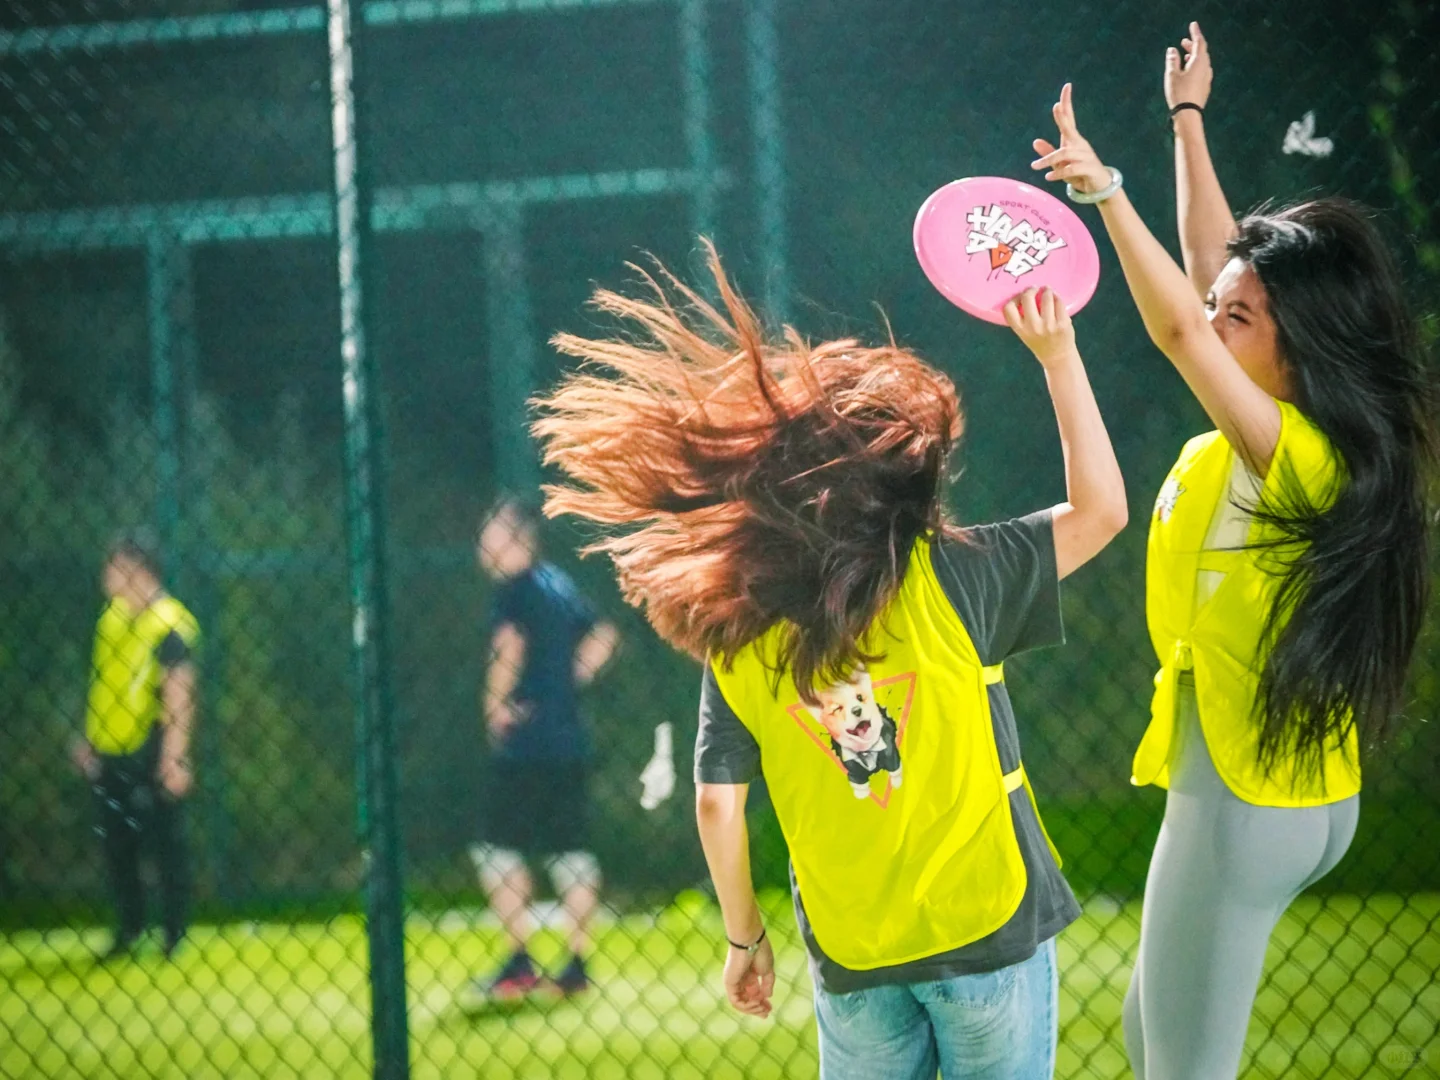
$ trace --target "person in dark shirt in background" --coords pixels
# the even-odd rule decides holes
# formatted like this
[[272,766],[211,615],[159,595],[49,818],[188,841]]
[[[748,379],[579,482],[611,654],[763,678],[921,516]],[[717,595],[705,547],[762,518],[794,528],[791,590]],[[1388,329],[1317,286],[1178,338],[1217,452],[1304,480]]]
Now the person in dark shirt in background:
[[[568,996],[589,988],[584,956],[589,947],[588,925],[599,899],[600,866],[588,847],[589,785],[593,752],[590,734],[579,707],[578,694],[610,660],[619,639],[614,626],[597,618],[568,575],[541,558],[538,509],[514,499],[503,499],[489,512],[477,536],[477,557],[484,572],[496,583],[492,601],[491,654],[483,691],[483,714],[492,750],[483,798],[487,807],[485,841],[471,852],[481,883],[508,936],[512,954],[495,975],[475,982],[471,991],[488,1001],[515,1000],[546,984]],[[540,864],[548,874],[570,920],[570,960],[557,976],[547,980],[531,958],[527,947],[535,927],[529,910],[534,884],[527,861]]]

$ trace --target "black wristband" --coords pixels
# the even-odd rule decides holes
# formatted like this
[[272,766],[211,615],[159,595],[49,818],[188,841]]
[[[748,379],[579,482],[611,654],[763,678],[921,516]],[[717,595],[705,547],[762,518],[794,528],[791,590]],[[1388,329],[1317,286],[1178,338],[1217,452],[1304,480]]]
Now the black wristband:
[[1169,110],[1170,118],[1173,120],[1178,113],[1184,110],[1191,109],[1203,115],[1204,111],[1204,107],[1196,103],[1190,102],[1181,102]]
[[765,939],[766,935],[766,929],[762,926],[761,932],[758,938],[750,945],[741,945],[726,937],[727,943],[733,948],[748,953],[753,953]]

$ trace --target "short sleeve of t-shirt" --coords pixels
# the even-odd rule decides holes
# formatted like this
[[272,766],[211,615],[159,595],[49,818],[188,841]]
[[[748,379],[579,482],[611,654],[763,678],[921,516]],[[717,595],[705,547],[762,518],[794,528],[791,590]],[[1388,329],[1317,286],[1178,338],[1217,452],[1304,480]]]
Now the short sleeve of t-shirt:
[[500,583],[491,598],[491,633],[507,624],[513,625],[526,636],[572,635],[578,639],[588,633],[597,621],[594,610],[568,575],[555,566],[543,562],[525,573]]
[[962,540],[942,539],[932,548],[932,562],[937,579],[968,630],[983,665],[995,665],[1022,651],[1063,643],[1064,638],[1051,511],[1045,510],[1024,517],[968,529]]
[[583,637],[595,626],[597,619],[594,609],[586,598],[581,594],[576,586],[566,578],[564,590],[557,590],[567,617],[577,636]]
[[171,630],[156,649],[156,657],[162,666],[168,669],[176,667],[183,663],[189,658],[191,651],[190,647],[182,636],[179,631]]
[[504,581],[497,585],[492,595],[490,617],[492,632],[507,624],[515,624],[518,628],[524,623],[522,598],[523,578],[515,577]]
[[697,783],[732,784],[746,784],[754,780],[760,773],[760,748],[753,735],[738,717],[724,697],[712,670],[707,663],[702,682],[698,729],[694,759],[695,779]]

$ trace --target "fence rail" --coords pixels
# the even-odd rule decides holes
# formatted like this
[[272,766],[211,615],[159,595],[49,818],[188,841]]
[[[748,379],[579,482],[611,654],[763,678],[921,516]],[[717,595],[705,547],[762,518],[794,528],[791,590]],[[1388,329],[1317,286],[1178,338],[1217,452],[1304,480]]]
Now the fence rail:
[[[810,980],[790,901],[787,853],[762,788],[750,800],[753,865],[780,964],[776,1016],[762,1025],[727,1010],[719,984],[722,930],[688,807],[699,670],[656,641],[569,524],[546,526],[543,548],[619,648],[579,698],[593,752],[590,771],[549,781],[553,801],[587,787],[588,860],[510,867],[483,846],[517,790],[481,719],[499,588],[478,562],[476,528],[502,495],[533,499],[545,476],[525,430],[526,400],[565,369],[544,343],[555,329],[594,329],[583,300],[646,250],[693,278],[697,234],[711,235],[770,322],[793,321],[810,337],[895,335],[956,377],[969,417],[954,510],[966,522],[1011,517],[1057,501],[1062,461],[1040,383],[1011,340],[959,318],[922,280],[910,244],[912,216],[928,192],[959,175],[1023,175],[1056,86],[1073,78],[1087,134],[1124,168],[1134,202],[1163,238],[1173,235],[1173,165],[1158,83],[1162,53],[1194,16],[1206,24],[1220,70],[1206,128],[1233,206],[1330,191],[1369,201],[1385,215],[1434,345],[1440,318],[1440,241],[1433,204],[1440,95],[1423,5],[1391,0],[1360,12],[1279,0],[1261,13],[1219,4],[1041,5],[1017,22],[972,6],[888,0],[822,5],[774,0],[377,0],[355,5],[354,99],[332,67],[343,4],[267,8],[242,0],[16,0],[0,16],[0,989],[0,1077],[339,1076],[798,1077],[818,1069]],[[1368,754],[1360,831],[1342,864],[1289,908],[1272,941],[1248,1039],[1244,1077],[1402,1077],[1440,1072],[1440,802],[1440,639],[1431,616],[1394,741]],[[1068,645],[1007,664],[1029,776],[1085,915],[1061,936],[1060,1077],[1126,1076],[1119,1009],[1137,953],[1140,905],[1164,795],[1127,783],[1154,671],[1143,615],[1143,528],[1137,524],[1063,588]],[[157,685],[190,666],[197,690],[192,789],[183,799],[71,766],[91,690],[102,569],[115,534],[155,532],[162,580],[199,626]],[[1205,425],[1183,386],[1154,358],[1108,251],[1099,292],[1076,324],[1140,522],[1182,442]],[[502,1004],[476,990],[512,953],[505,913],[533,920],[532,961],[566,988],[572,951],[584,955],[588,989]],[[147,843],[140,882],[158,929],[125,955],[102,960],[118,924],[132,818]],[[167,956],[164,897],[186,899],[184,940]],[[598,907],[578,937],[572,921],[598,882]],[[529,900],[507,908],[500,880]]]

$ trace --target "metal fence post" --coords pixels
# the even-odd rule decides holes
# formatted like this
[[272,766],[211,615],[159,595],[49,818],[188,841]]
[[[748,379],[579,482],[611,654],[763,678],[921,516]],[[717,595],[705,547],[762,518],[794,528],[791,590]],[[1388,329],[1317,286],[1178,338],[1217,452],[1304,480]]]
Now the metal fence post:
[[488,359],[494,418],[493,449],[499,493],[535,492],[540,486],[540,468],[528,434],[528,398],[536,389],[538,347],[529,298],[523,207],[512,201],[500,201],[488,209],[483,245],[489,324]]
[[352,619],[352,665],[355,678],[360,832],[365,855],[374,1075],[381,1080],[402,1080],[410,1074],[405,990],[401,858],[397,820],[393,725],[393,692],[388,645],[388,604],[384,535],[382,463],[373,353],[369,352],[364,287],[369,274],[365,250],[370,234],[371,192],[363,162],[356,93],[356,54],[361,32],[350,0],[327,0],[328,15],[337,252],[341,306],[342,387],[345,418],[345,470]]
[[181,469],[179,423],[177,415],[175,358],[176,240],[170,235],[152,234],[146,248],[148,338],[151,366],[152,428],[156,446],[156,487],[155,520],[168,570],[173,578],[177,572],[176,548],[181,514]]
[[784,165],[779,58],[778,0],[745,0],[744,17],[751,125],[754,144],[754,170],[763,285],[762,293],[766,317],[778,325],[789,318],[790,289],[785,219],[785,176]]
[[717,240],[716,229],[718,187],[716,180],[711,67],[708,36],[709,24],[708,0],[682,0],[679,13],[682,56],[683,118],[688,163],[695,176],[695,187],[692,205],[692,232]]

